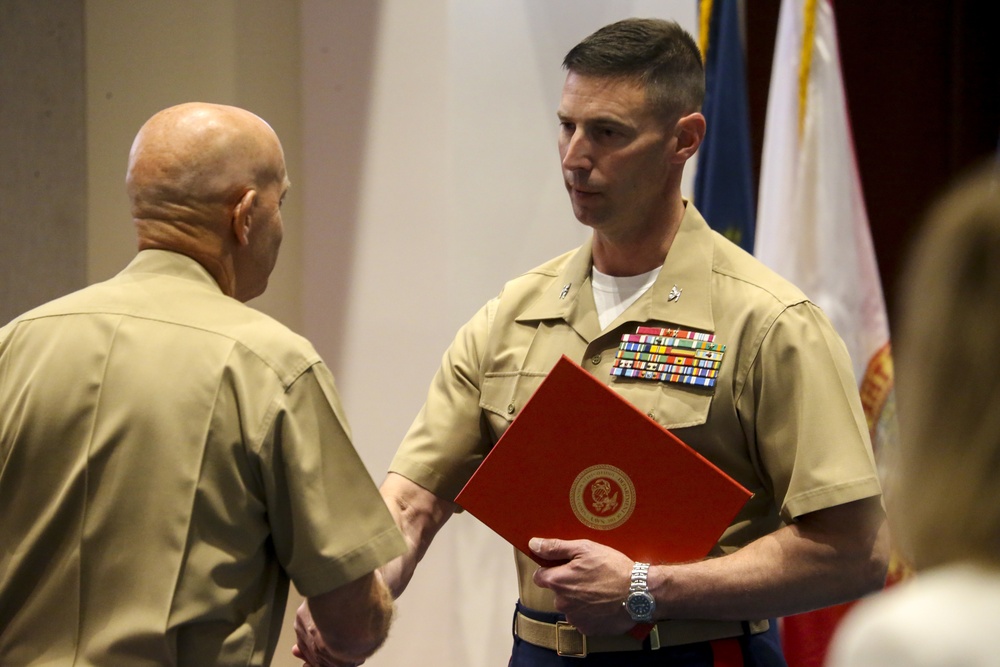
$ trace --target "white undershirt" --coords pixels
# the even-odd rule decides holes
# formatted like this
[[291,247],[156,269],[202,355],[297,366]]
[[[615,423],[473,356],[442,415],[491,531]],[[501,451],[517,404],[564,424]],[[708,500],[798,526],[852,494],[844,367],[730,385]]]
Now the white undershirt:
[[592,283],[594,300],[597,310],[602,331],[653,285],[662,267],[658,267],[652,271],[634,276],[619,277],[605,274],[592,267]]

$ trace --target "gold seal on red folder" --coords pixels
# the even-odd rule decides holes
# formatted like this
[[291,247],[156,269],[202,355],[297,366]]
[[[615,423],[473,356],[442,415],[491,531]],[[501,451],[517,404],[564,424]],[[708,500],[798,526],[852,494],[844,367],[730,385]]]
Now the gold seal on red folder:
[[575,478],[570,490],[570,504],[576,518],[586,526],[599,530],[611,530],[625,523],[631,515],[635,507],[635,488],[632,481],[625,472],[614,466],[599,463],[584,470]]

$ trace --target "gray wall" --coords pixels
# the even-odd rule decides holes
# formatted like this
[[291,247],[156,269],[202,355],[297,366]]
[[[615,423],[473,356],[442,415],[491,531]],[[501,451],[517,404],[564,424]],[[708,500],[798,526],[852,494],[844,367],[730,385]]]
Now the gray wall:
[[86,217],[87,195],[83,0],[0,0],[0,322],[5,322],[29,308],[85,285],[87,278],[87,234]]

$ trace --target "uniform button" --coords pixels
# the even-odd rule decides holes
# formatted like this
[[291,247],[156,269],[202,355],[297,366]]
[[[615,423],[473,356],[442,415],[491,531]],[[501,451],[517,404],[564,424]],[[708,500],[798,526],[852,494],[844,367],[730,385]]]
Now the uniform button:
[[647,413],[647,417],[648,417],[651,419],[655,420],[655,417],[653,413],[652,412],[648,412],[650,413]]
[[599,365],[602,359],[602,358],[601,354],[595,354],[591,359],[592,364],[595,365]]
[[515,407],[513,403],[512,403],[507,406],[507,410],[508,414],[513,414],[515,411]]

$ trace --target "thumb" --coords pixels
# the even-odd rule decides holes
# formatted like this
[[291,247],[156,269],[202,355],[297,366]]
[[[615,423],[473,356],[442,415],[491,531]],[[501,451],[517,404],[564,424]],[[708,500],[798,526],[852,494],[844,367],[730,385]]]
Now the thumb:
[[546,539],[535,537],[529,540],[529,548],[537,555],[547,560],[571,560],[579,551],[577,544],[580,540],[569,541],[551,538]]

